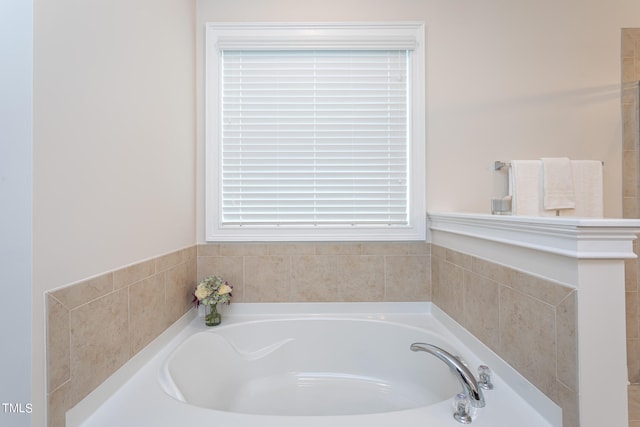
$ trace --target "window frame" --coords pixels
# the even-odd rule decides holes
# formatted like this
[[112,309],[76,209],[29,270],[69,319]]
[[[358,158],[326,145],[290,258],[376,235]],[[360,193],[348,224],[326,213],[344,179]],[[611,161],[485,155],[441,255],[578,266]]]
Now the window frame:
[[[426,240],[425,173],[425,122],[424,77],[425,73],[424,24],[416,22],[397,23],[206,23],[205,38],[205,236],[207,241],[375,241]],[[374,49],[408,49],[412,50],[410,65],[411,82],[410,86],[409,145],[408,150],[409,172],[409,225],[281,225],[277,226],[245,225],[222,225],[221,185],[222,181],[221,172],[221,70],[220,51],[224,49]]]

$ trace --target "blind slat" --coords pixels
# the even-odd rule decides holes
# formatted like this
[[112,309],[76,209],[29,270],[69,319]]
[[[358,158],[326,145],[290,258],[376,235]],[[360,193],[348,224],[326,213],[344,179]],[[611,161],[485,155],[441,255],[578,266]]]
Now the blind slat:
[[408,224],[408,54],[407,50],[269,51],[228,49],[221,52],[222,64],[222,223],[230,225],[253,224],[268,225],[323,224]]

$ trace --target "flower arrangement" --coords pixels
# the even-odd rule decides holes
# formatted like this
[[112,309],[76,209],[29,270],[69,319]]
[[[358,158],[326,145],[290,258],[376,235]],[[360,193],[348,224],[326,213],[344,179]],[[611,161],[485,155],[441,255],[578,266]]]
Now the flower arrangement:
[[201,281],[197,286],[194,295],[194,303],[197,308],[201,304],[208,306],[214,306],[220,303],[229,305],[232,297],[232,286],[231,286],[219,276],[210,276]]
[[217,303],[230,304],[232,296],[232,287],[219,276],[210,276],[201,281],[197,286],[194,295],[194,303],[196,308],[202,303],[205,307],[205,324],[208,326],[215,326],[221,323],[221,316],[217,309]]

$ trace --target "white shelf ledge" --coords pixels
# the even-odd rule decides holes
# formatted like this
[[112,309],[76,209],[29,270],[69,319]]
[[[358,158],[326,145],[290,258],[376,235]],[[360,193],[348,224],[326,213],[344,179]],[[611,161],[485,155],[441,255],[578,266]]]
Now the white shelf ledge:
[[577,259],[628,259],[636,257],[633,251],[633,243],[640,231],[640,220],[632,219],[603,219],[556,217],[502,216],[483,214],[445,213],[428,213],[429,225],[432,231],[443,232],[500,243]]
[[[598,219],[555,217],[496,216],[485,214],[433,213],[428,215],[431,240],[433,244],[472,255],[552,280],[577,289],[577,326],[580,423],[582,427],[598,427],[604,425],[628,425],[625,317],[625,260],[636,258],[633,248],[633,242],[640,232],[640,219]],[[598,384],[597,390],[591,385]]]

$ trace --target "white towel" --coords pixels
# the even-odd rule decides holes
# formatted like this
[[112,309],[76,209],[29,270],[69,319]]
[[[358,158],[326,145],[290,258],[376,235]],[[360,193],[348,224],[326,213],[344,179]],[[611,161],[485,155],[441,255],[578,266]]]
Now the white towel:
[[553,210],[572,209],[576,207],[574,187],[574,181],[572,171],[572,161],[568,158],[564,157],[562,158],[542,158],[543,182],[543,208],[546,210]]
[[524,216],[555,216],[557,212],[544,210],[542,206],[542,174],[541,176],[542,162],[539,160],[512,160],[509,172],[509,191],[512,197],[512,214]]
[[560,216],[569,216],[599,218],[603,218],[603,166],[601,161],[585,160],[572,160],[572,166],[573,178],[576,200],[576,204],[574,209],[560,210]]

